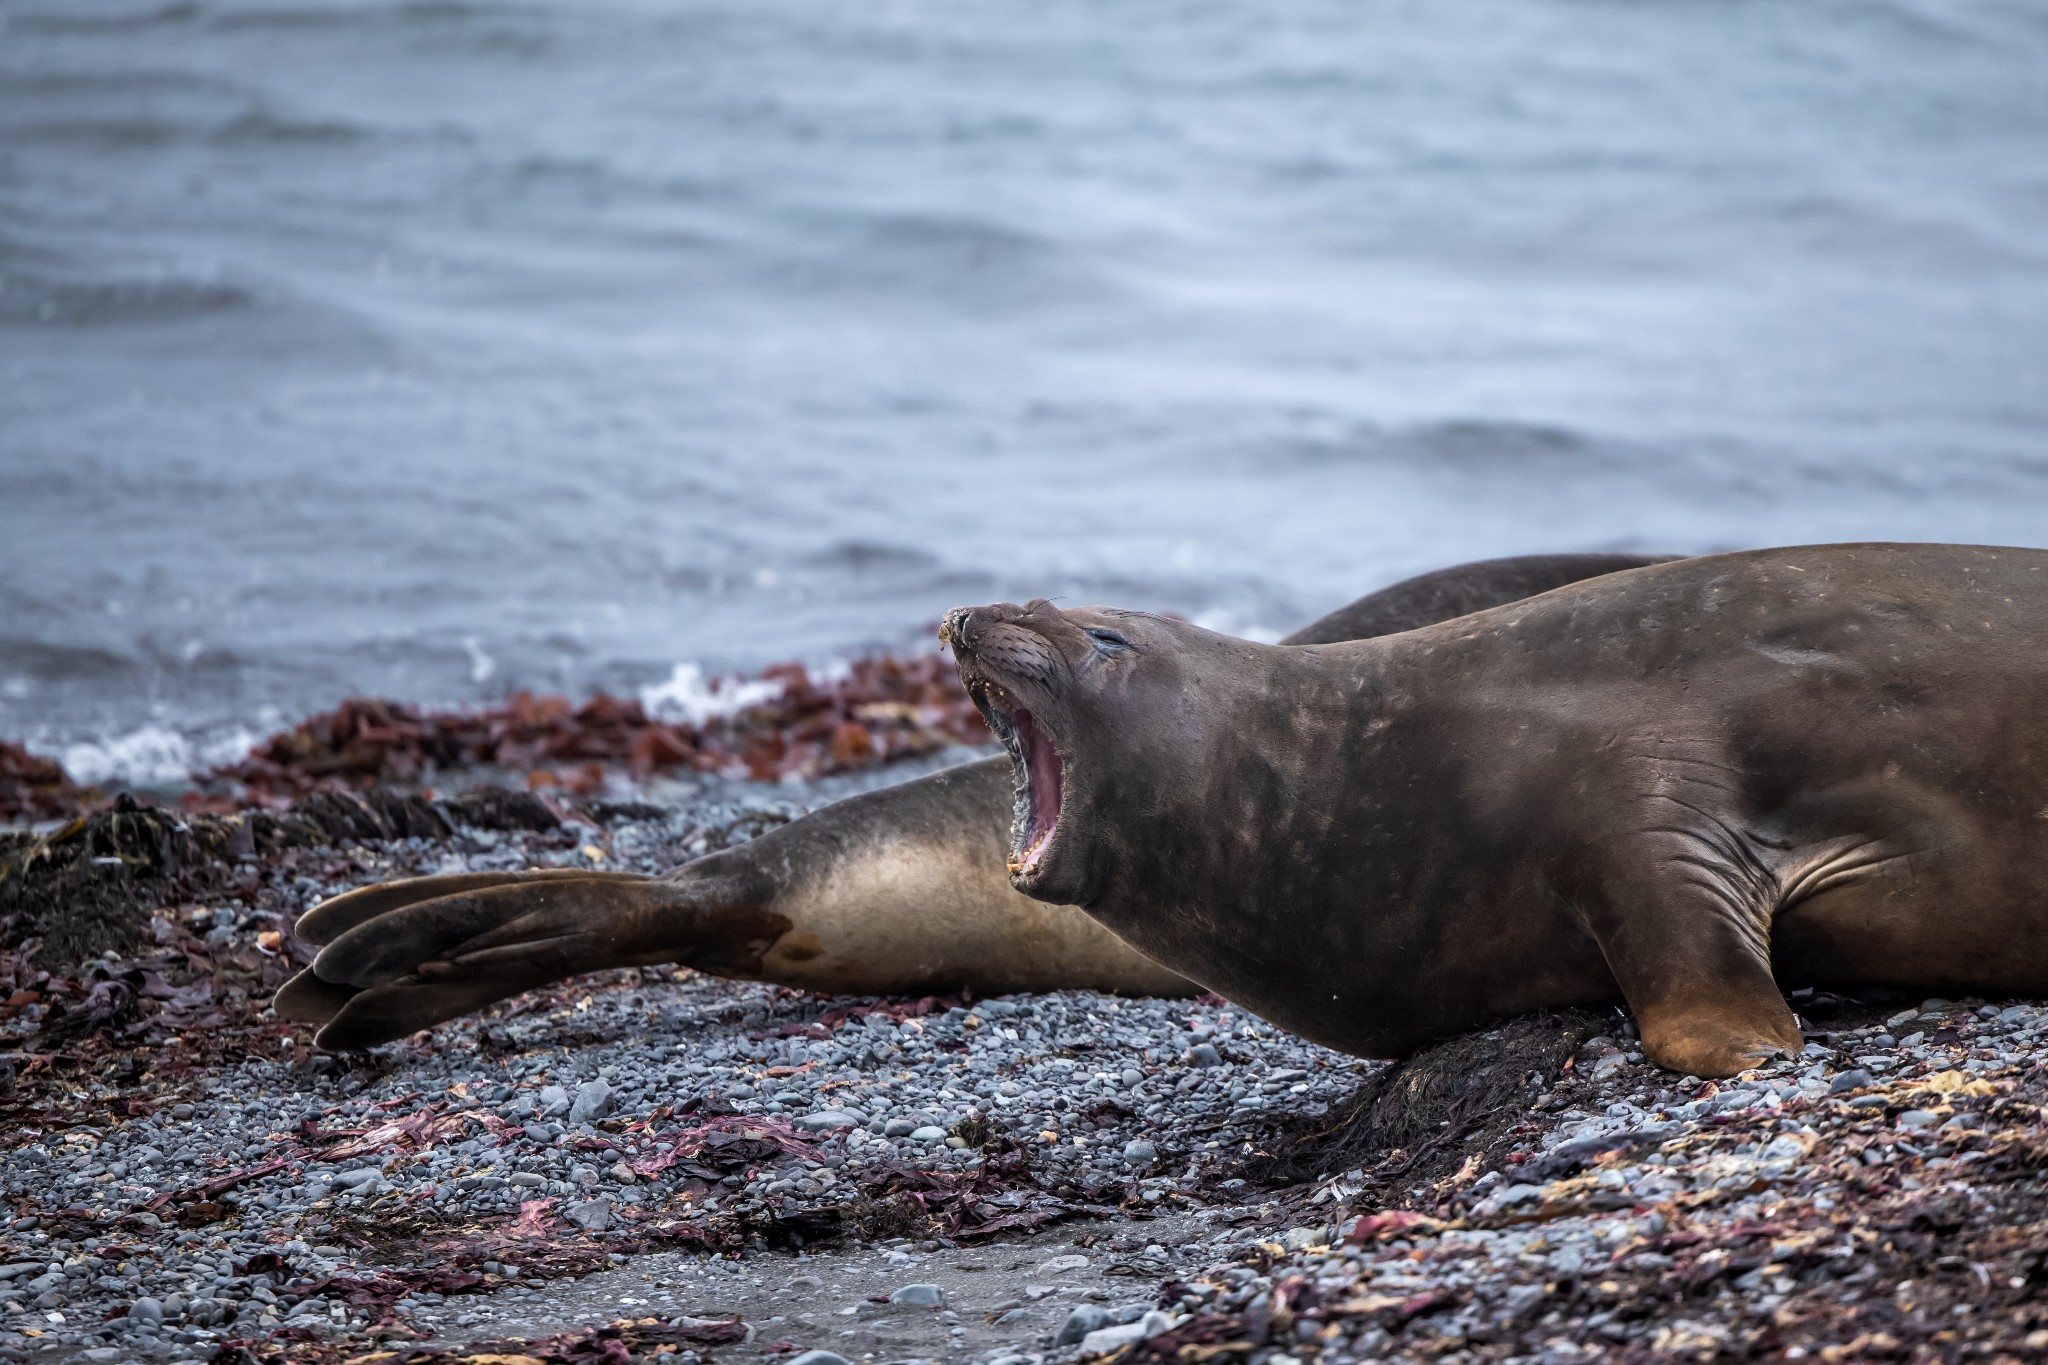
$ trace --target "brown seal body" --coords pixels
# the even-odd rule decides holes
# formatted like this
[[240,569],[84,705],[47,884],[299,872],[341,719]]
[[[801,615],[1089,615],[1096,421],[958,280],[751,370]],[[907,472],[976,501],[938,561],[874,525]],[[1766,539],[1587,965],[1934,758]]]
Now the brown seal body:
[[1401,635],[1311,647],[1260,646],[1145,614],[1008,605],[953,612],[946,626],[968,685],[1019,763],[1011,882],[1028,895],[1079,906],[1152,959],[1314,1040],[1363,1055],[1395,1056],[1431,1038],[1538,1007],[1626,1000],[1654,1061],[1695,1075],[1728,1075],[1801,1040],[1780,985],[1879,983],[1955,994],[2048,991],[2048,552],[1980,547],[1848,545],[1752,552],[1668,563],[1602,578]]
[[1476,561],[1415,575],[1349,603],[1285,637],[1280,643],[1288,645],[1326,644],[1369,638],[1415,629],[1531,597],[1575,582],[1673,560],[1678,557],[1607,552],[1518,556]]
[[[700,858],[658,879],[570,870],[419,878],[365,888],[325,902],[298,921],[297,933],[324,948],[313,966],[285,985],[274,1002],[280,1016],[322,1024],[320,1044],[336,1048],[374,1045],[580,971],[675,961],[713,973],[826,991],[880,994],[1094,989],[1132,994],[1186,994],[1198,988],[1078,910],[1020,894],[1004,873],[1013,803],[1011,763],[1000,756],[838,802],[745,844]],[[1364,597],[1288,637],[1294,642],[1400,632],[1586,578],[1659,561],[1643,556],[1551,555],[1485,561],[1423,575]]]

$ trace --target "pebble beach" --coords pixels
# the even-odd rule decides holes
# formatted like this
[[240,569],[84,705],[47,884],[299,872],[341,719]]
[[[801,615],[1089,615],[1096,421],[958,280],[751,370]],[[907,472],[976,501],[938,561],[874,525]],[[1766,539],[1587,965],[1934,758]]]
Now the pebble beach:
[[[1379,1359],[2032,1358],[2048,1347],[2048,1241],[2047,1012],[2027,1002],[1794,998],[1810,1027],[1805,1055],[1725,1083],[1677,1077],[1645,1065],[1619,1010],[1514,1022],[1390,1067],[1310,1046],[1220,1000],[1120,1000],[1077,992],[983,1000],[829,998],[653,967],[563,983],[369,1055],[328,1056],[267,1014],[264,994],[307,950],[290,935],[295,915],[335,890],[399,874],[578,864],[654,871],[799,812],[788,788],[736,787],[689,799],[568,808],[472,801],[448,837],[327,837],[317,820],[270,816],[211,896],[155,907],[141,941],[54,974],[17,964],[0,1036],[7,1085],[0,1142],[0,1359],[97,1361],[778,1360],[1054,1365],[1089,1360],[1288,1364]],[[13,887],[73,841],[96,837],[88,820],[8,845]],[[203,849],[250,818],[141,811],[126,818],[182,824]]]

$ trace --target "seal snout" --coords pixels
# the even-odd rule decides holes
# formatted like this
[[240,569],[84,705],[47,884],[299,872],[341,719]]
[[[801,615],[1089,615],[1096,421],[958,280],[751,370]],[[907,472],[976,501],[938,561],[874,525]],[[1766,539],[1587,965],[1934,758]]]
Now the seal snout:
[[985,607],[957,608],[947,613],[941,625],[940,640],[952,648],[970,693],[978,683],[990,685],[1017,684],[1056,689],[1065,670],[1064,660],[1049,639],[1029,622],[1042,609],[1052,610],[1047,603],[1035,602],[1023,608],[1006,602]]
[[938,637],[941,645],[958,649],[964,645],[968,638],[968,623],[973,614],[973,608],[959,607],[946,612],[941,622]]

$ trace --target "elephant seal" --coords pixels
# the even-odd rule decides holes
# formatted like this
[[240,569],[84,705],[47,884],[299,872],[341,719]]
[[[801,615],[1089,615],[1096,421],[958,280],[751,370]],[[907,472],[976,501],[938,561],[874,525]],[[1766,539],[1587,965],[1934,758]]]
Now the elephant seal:
[[[606,968],[678,962],[706,972],[826,991],[875,994],[1093,989],[1130,994],[1187,994],[1199,989],[1076,909],[1044,903],[1011,889],[1004,867],[1012,803],[1011,762],[999,756],[837,802],[746,844],[708,855],[658,878],[575,870],[424,877],[365,887],[319,904],[297,922],[296,933],[322,950],[272,1001],[280,1017],[320,1025],[318,1044],[340,1050],[384,1043],[567,975]],[[1287,637],[1301,643],[1401,632],[1597,575],[1664,561],[1663,557],[1567,553],[1489,560],[1420,575],[1363,597]]]
[[1875,983],[1953,993],[2033,993],[2048,989],[2048,551],[1867,543],[1692,558],[1603,577],[1404,634],[1316,647],[1265,647],[1145,613],[1006,604],[951,612],[942,632],[1016,771],[1010,882],[1025,895],[1080,908],[1150,958],[1315,1041],[1360,1055],[1396,1056],[1428,1040],[1531,1009],[1625,1000],[1653,1061],[1678,1072],[1725,1077],[1802,1041],[1779,986]]
[[1415,629],[1536,595],[1576,582],[1679,558],[1619,553],[1580,553],[1507,557],[1473,562],[1415,575],[1347,604],[1283,638],[1279,643],[1286,645],[1326,644],[1374,637]]

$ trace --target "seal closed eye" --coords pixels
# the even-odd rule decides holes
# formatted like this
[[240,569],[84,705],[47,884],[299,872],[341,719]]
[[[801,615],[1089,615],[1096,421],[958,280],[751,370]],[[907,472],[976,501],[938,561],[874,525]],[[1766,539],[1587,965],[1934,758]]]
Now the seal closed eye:
[[1105,628],[1093,627],[1084,631],[1095,643],[1099,651],[1111,655],[1129,651],[1134,647],[1122,636],[1116,632]]

